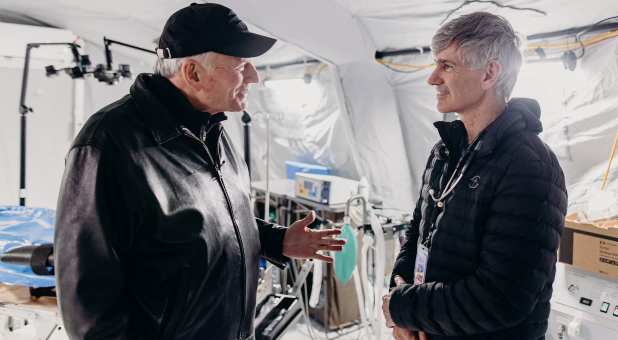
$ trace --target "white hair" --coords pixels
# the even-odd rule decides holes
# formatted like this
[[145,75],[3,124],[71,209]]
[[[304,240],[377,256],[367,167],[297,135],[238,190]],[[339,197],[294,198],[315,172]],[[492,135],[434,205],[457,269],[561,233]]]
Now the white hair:
[[459,44],[459,52],[466,66],[476,68],[484,68],[491,60],[499,63],[502,69],[498,77],[496,85],[496,94],[508,100],[516,82],[522,61],[522,56],[519,49],[520,41],[509,22],[502,17],[485,12],[477,12],[461,16],[448,22],[439,29],[432,39],[432,53],[437,54],[454,43]]
[[200,64],[208,69],[210,57],[208,56],[212,53],[210,52],[203,53],[187,57],[166,59],[160,58],[157,59],[154,69],[154,73],[162,76],[166,78],[172,78],[175,74],[179,72],[181,67],[183,63],[189,59],[193,59],[200,63]]

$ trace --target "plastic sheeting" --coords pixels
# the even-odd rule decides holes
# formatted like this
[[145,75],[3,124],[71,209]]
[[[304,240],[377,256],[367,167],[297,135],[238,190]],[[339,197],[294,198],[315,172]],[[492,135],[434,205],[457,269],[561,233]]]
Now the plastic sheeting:
[[[577,82],[571,92],[566,94],[564,99],[566,111],[554,128],[547,130],[544,137],[553,148],[558,151],[561,164],[566,173],[569,193],[569,212],[582,212],[589,215],[591,219],[609,218],[618,216],[618,204],[613,204],[618,196],[618,165],[615,159],[609,174],[606,194],[601,192],[601,184],[608,162],[611,148],[618,129],[618,39],[612,39],[588,48],[577,70],[585,81]],[[603,195],[607,195],[614,200],[603,199]],[[603,205],[607,205],[604,212]]]
[[416,192],[412,185],[412,174],[407,158],[407,154],[404,136],[407,132],[398,113],[398,107],[397,100],[384,72],[384,68],[374,62],[368,63],[359,62],[339,67],[339,76],[342,80],[342,85],[346,104],[349,111],[351,124],[355,139],[354,147],[358,150],[361,166],[371,186],[370,199],[378,195],[383,201],[385,207],[411,211],[413,207],[412,199]]
[[[21,246],[44,244],[53,242],[55,214],[55,210],[40,208],[33,208],[13,206],[0,206],[0,254]],[[0,263],[0,282],[7,284],[12,284],[33,287],[51,287],[55,286],[55,280],[54,276],[40,276],[33,273],[30,267],[26,266]]]
[[[351,148],[353,143],[345,113],[340,109],[332,74],[325,64],[306,64],[262,73],[263,84],[256,84],[249,92],[248,112],[252,115],[251,132],[252,180],[264,180],[266,176],[266,157],[267,127],[270,131],[270,179],[286,178],[284,161],[289,160],[322,165],[334,169],[334,174],[339,176],[358,179],[359,175]],[[228,132],[233,138],[238,150],[242,150],[243,137],[240,119],[241,114],[231,113],[225,125]]]
[[[412,179],[413,199],[417,199],[421,188],[421,179],[431,148],[439,140],[439,136],[433,123],[443,119],[443,115],[436,110],[436,102],[435,89],[426,82],[432,70],[431,68],[409,73],[400,73],[383,68],[395,93],[399,117]],[[395,58],[392,62],[401,63],[410,63],[420,65],[431,63],[433,58],[430,53],[409,58]]]
[[[603,194],[599,193],[614,137],[618,130],[618,39],[612,39],[586,49],[585,57],[579,61],[575,72],[565,70],[561,63],[524,64],[512,96],[530,97],[538,100],[542,108],[541,118],[544,128],[541,137],[557,155],[565,174],[569,196],[569,212],[590,212],[593,216],[609,218],[618,214],[618,204],[612,205],[612,200],[602,199]],[[412,174],[415,200],[417,198],[421,176],[430,148],[439,138],[432,123],[444,117],[435,108],[435,90],[426,82],[432,68],[408,73],[391,71],[384,68],[386,76],[395,93],[407,157]],[[431,62],[432,56],[428,54],[393,58],[388,60],[396,63],[422,65]],[[609,197],[618,197],[618,161],[614,160],[606,190]]]

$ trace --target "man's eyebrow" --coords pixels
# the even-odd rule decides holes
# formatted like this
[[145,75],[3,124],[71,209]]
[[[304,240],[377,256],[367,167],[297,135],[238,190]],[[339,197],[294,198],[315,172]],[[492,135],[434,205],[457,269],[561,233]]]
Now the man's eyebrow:
[[457,64],[453,61],[447,59],[439,58],[440,59],[435,59],[435,63],[443,64],[446,63],[454,65],[456,65]]

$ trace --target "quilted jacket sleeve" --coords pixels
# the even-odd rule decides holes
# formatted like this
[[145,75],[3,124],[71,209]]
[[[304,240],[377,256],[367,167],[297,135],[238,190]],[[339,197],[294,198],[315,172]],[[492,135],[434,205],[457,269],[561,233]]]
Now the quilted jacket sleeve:
[[402,246],[400,251],[395,261],[390,280],[390,288],[395,287],[394,277],[397,275],[402,277],[407,282],[413,282],[415,258],[416,258],[417,245],[417,241],[419,237],[419,226],[421,215],[420,208],[421,200],[419,199],[415,208],[411,222],[411,227],[406,230],[406,241]]

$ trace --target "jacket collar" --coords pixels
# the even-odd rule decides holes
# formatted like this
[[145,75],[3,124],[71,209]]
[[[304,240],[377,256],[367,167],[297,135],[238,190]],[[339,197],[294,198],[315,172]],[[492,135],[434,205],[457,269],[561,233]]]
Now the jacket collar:
[[[502,139],[511,134],[525,130],[537,134],[542,132],[542,125],[540,119],[540,107],[537,101],[529,98],[513,98],[507,104],[504,111],[489,125],[482,131],[482,135],[476,148],[478,153],[476,157],[482,157],[491,154]],[[459,154],[467,145],[467,134],[464,126],[460,119],[452,122],[435,122],[434,125],[437,129],[444,144],[450,153]]]
[[227,118],[224,113],[212,115],[205,112],[199,112],[195,110],[189,102],[179,90],[165,78],[158,75],[148,74],[140,74],[132,86],[130,90],[131,95],[135,98],[139,114],[141,119],[150,130],[154,138],[158,144],[162,144],[180,136],[183,132],[181,127],[186,125],[190,128],[201,123],[207,130],[214,125],[218,125]]

